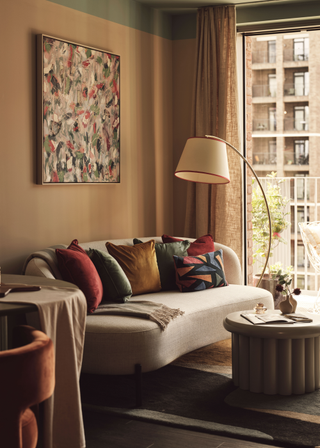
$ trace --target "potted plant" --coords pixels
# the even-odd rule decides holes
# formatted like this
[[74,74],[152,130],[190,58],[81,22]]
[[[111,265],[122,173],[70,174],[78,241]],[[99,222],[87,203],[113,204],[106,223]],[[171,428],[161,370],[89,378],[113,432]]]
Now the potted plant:
[[[290,200],[281,194],[281,184],[284,180],[276,178],[277,174],[275,171],[266,176],[271,179],[267,184],[265,193],[269,208],[272,226],[271,231],[271,238],[270,257],[272,257],[274,249],[281,243],[287,244],[286,240],[282,238],[281,233],[290,226],[290,222],[286,218],[290,213],[285,209]],[[264,199],[260,188],[254,188],[252,194],[252,223],[254,251],[253,256],[253,263],[259,262],[263,267],[268,252],[269,238],[269,221]],[[270,267],[269,261],[260,286],[270,291],[276,299],[276,280],[272,278],[272,274],[275,273],[276,267],[271,271]],[[256,284],[260,276],[256,276],[255,283]]]

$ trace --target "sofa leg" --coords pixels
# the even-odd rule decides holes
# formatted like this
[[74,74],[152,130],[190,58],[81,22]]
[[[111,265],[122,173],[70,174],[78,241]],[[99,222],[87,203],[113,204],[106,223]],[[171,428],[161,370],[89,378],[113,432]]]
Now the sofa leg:
[[136,407],[140,407],[142,404],[142,369],[141,364],[135,364],[135,372],[136,392]]

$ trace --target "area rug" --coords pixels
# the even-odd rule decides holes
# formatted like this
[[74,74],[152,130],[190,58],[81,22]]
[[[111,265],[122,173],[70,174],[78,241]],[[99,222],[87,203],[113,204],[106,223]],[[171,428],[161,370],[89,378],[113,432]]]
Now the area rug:
[[316,391],[310,394],[286,397],[278,395],[270,396],[243,391],[233,385],[231,377],[231,353],[230,340],[214,344],[181,357],[173,363],[154,372],[143,374],[143,405],[139,408],[135,408],[135,390],[133,377],[127,376],[104,376],[83,374],[81,378],[81,388],[84,414],[99,412],[127,417],[162,424],[272,445],[287,447],[320,447],[320,392]]

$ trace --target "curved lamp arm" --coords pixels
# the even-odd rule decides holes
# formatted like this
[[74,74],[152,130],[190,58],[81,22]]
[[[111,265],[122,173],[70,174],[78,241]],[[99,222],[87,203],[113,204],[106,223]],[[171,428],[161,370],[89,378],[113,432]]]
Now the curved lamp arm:
[[[261,190],[265,203],[267,211],[268,220],[269,226],[269,230],[268,249],[266,257],[266,260],[259,280],[256,286],[257,287],[259,287],[262,280],[264,274],[266,270],[270,254],[271,249],[272,227],[270,211],[265,193],[261,183],[258,178],[253,168],[246,158],[232,145],[219,137],[219,140],[223,142],[234,150],[242,159],[247,165],[250,169],[256,180]],[[209,135],[205,135],[205,137],[210,138],[216,138],[213,136]]]

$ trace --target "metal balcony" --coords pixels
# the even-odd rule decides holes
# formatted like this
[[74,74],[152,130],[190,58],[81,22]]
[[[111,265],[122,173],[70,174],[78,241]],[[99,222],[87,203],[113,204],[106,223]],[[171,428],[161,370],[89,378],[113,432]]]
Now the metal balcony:
[[273,88],[268,85],[253,85],[252,88],[252,96],[255,97],[276,97],[276,88]]
[[277,158],[276,154],[272,154],[263,152],[254,152],[253,155],[253,164],[256,165],[276,165],[277,163]]
[[[270,258],[270,266],[281,261],[283,268],[292,265],[294,269],[293,278],[293,283],[294,287],[300,287],[303,294],[314,295],[319,290],[320,284],[320,275],[317,274],[308,259],[303,244],[298,223],[308,221],[320,221],[320,178],[310,177],[283,177],[281,185],[281,194],[290,199],[286,209],[287,214],[286,219],[292,224],[280,234],[287,242],[287,244],[281,243],[273,250],[273,254]],[[265,178],[259,178],[265,191],[267,191],[267,182],[272,183],[278,181],[279,177],[275,179]],[[254,266],[254,274],[258,273],[259,269],[259,265],[257,262]],[[253,188],[258,188],[255,181]]]

